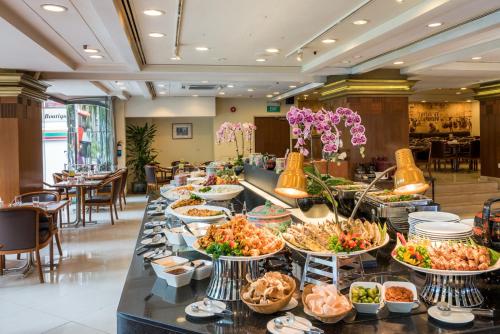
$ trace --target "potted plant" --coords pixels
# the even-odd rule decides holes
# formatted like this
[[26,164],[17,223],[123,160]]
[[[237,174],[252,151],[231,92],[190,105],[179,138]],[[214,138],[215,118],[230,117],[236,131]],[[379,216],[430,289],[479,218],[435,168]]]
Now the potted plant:
[[[236,151],[236,158],[232,165],[235,172],[238,175],[243,171],[244,167],[243,157],[245,153],[245,140],[249,142],[249,154],[252,150],[252,141],[253,133],[256,129],[256,126],[254,124],[246,122],[242,123],[223,122],[220,127],[216,134],[217,144],[234,142]],[[238,133],[241,137],[241,151],[239,150],[238,139]]]
[[127,144],[127,165],[131,168],[134,178],[132,185],[132,191],[135,193],[144,193],[146,190],[145,166],[149,164],[156,164],[157,151],[152,147],[153,141],[157,131],[156,125],[154,124],[150,125],[147,123],[142,126],[132,124],[127,126],[126,134]]

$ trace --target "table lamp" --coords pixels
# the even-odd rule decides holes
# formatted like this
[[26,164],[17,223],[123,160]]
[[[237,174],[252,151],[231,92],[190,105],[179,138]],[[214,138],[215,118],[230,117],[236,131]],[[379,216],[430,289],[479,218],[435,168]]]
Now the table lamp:
[[394,177],[394,193],[400,195],[416,194],[425,192],[429,186],[426,181],[422,172],[415,164],[411,149],[400,149],[395,152],[396,162],[396,166],[391,166],[375,178],[364,191],[358,200],[349,219],[353,219],[363,199],[371,188],[385,175],[394,170],[396,170]]
[[[310,196],[308,195],[306,188],[306,175],[311,178],[321,186],[329,195],[333,202],[334,196],[330,188],[322,180],[312,173],[304,172],[304,156],[298,152],[291,152],[288,156],[285,170],[281,173],[274,191],[278,194],[290,198],[298,199]],[[334,208],[335,220],[338,224],[338,215],[335,203],[332,203]]]

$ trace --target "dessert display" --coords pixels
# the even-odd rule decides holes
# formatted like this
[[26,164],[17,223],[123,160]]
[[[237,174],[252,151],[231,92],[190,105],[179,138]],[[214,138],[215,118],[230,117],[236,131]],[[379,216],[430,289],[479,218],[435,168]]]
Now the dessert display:
[[215,258],[222,256],[258,256],[273,253],[282,249],[284,245],[283,241],[269,230],[264,228],[259,228],[252,224],[242,215],[238,215],[228,222],[218,225],[211,225],[204,236],[198,239],[197,243],[199,247]]
[[305,287],[302,295],[302,299],[304,304],[304,312],[326,323],[333,323],[340,320],[352,309],[352,305],[347,298],[339,293],[336,287],[332,283],[327,285],[309,285]]
[[367,251],[388,242],[386,227],[377,223],[373,223],[357,219],[352,221],[342,221],[338,224],[331,221],[315,224],[292,224],[282,235],[287,242],[293,246],[303,250],[316,252],[349,253],[359,251]]

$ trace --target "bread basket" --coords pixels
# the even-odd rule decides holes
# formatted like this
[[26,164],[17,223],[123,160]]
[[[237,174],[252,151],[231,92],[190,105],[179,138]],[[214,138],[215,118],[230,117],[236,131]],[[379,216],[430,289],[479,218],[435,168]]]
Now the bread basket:
[[250,286],[250,283],[248,283],[241,288],[240,291],[241,300],[252,310],[257,313],[266,314],[271,314],[277,312],[286,306],[290,301],[296,288],[296,284],[295,280],[291,277],[286,275],[281,275],[288,281],[292,287],[290,293],[283,298],[273,303],[267,304],[257,304],[251,303],[244,299],[243,296]]
[[304,309],[304,313],[315,318],[316,319],[324,323],[336,323],[344,318],[352,309],[352,304],[348,297],[347,299],[351,307],[351,308],[342,313],[332,316],[324,316],[318,315],[312,312],[308,307],[305,301],[306,301],[306,296],[310,294],[311,293],[314,286],[313,284],[308,284],[310,285],[305,286],[303,291],[302,294],[302,300]]

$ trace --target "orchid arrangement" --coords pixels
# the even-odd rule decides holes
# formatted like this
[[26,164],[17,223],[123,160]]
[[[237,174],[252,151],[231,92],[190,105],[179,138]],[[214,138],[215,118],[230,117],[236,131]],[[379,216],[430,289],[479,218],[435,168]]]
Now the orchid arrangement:
[[[216,133],[216,142],[217,144],[234,142],[238,159],[241,159],[245,151],[245,140],[249,142],[249,151],[251,154],[252,147],[252,143],[253,133],[257,128],[254,124],[247,122],[241,123],[223,122]],[[238,141],[238,134],[240,134],[241,142],[242,149],[240,154],[239,148]]]
[[343,160],[347,156],[345,152],[338,153],[343,146],[343,142],[341,138],[342,132],[338,128],[342,121],[346,128],[350,128],[351,140],[352,145],[356,146],[360,146],[360,154],[364,157],[364,145],[367,141],[365,133],[365,128],[361,123],[361,116],[357,113],[348,108],[339,107],[334,111],[328,111],[323,108],[316,113],[311,110],[306,108],[300,109],[296,107],[292,106],[286,116],[289,123],[292,128],[292,132],[297,138],[297,142],[295,146],[303,155],[307,156],[309,152],[305,146],[306,140],[310,140],[314,129],[319,134],[323,145],[322,152],[332,160]]

